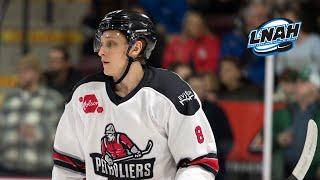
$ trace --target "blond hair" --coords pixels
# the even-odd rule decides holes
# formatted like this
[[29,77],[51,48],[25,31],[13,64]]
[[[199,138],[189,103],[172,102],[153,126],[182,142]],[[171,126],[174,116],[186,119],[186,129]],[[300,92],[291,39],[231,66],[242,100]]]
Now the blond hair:
[[23,56],[18,63],[18,67],[21,68],[27,68],[37,72],[40,73],[42,72],[42,70],[39,59],[35,56],[31,54],[26,54],[28,55]]

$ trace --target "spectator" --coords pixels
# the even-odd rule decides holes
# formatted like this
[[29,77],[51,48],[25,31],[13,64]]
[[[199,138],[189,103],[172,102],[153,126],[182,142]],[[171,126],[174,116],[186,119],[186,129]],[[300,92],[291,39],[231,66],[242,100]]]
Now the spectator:
[[22,58],[18,65],[19,71],[19,88],[9,92],[5,97],[3,106],[0,110],[0,174],[6,176],[50,176],[53,163],[51,158],[53,141],[56,127],[63,107],[63,98],[58,92],[49,89],[42,85],[40,80],[41,72],[39,61],[34,57],[29,55]]
[[218,93],[220,88],[219,85],[219,81],[217,77],[217,75],[210,73],[203,73],[203,79],[204,87],[206,90],[206,98],[208,101],[215,102],[218,100],[217,97],[217,93]]
[[263,23],[268,20],[269,12],[268,6],[264,3],[258,2],[251,3],[244,9],[242,14],[243,18],[243,26],[240,28],[234,30],[233,32],[225,34],[222,39],[221,50],[221,58],[232,56],[237,57],[243,65],[243,69],[245,73],[246,78],[252,83],[260,87],[264,87],[264,76],[265,64],[264,57],[258,57],[252,53],[251,49],[247,49],[248,34],[252,30],[256,28]]
[[231,149],[233,142],[233,138],[229,121],[225,113],[221,107],[217,104],[206,99],[207,96],[205,88],[203,88],[204,84],[204,75],[194,75],[188,78],[188,82],[192,88],[197,94],[202,104],[203,110],[207,117],[211,127],[214,132],[215,130],[215,138],[217,146],[218,155],[219,163],[219,172],[215,180],[220,180],[224,179],[225,171],[225,160],[228,154]]
[[185,17],[183,29],[180,35],[174,37],[167,45],[164,52],[163,67],[166,68],[173,62],[178,61],[186,64],[190,64],[194,66],[196,72],[200,73],[207,72],[216,73],[218,64],[218,60],[220,48],[220,42],[218,38],[210,34],[206,25],[201,15],[195,12],[188,12]]
[[61,93],[64,97],[66,99],[71,91],[73,87],[82,77],[81,73],[79,71],[72,67],[70,62],[69,55],[66,49],[62,47],[56,46],[58,47],[53,47],[49,53],[49,58],[48,71],[44,73],[45,79],[46,77],[47,86],[56,90]]
[[221,59],[220,66],[219,79],[221,84],[219,93],[218,94],[218,98],[221,99],[244,100],[255,99],[253,100],[261,99],[261,93],[259,89],[245,80],[243,76],[241,71],[241,67],[239,64],[239,60],[235,58],[231,57],[227,57],[223,59]]
[[286,68],[280,75],[278,81],[279,81],[278,88],[275,94],[274,95],[274,102],[289,103],[294,101],[294,94],[296,90],[296,83],[298,74],[297,71],[293,70],[294,69]]
[[180,76],[181,78],[185,80],[191,76],[193,72],[191,67],[187,64],[184,64],[179,62],[175,62],[169,66],[169,70],[170,70],[174,72]]
[[311,24],[310,20],[300,13],[302,12],[298,10],[290,8],[283,12],[283,17],[287,18],[295,22],[302,21],[301,31],[300,29],[299,37],[294,46],[290,51],[285,52],[278,55],[276,63],[277,67],[277,73],[280,74],[286,68],[291,68],[299,71],[305,68],[311,64],[320,68],[320,35],[310,32],[312,31]]
[[[306,135],[308,120],[310,119],[314,119],[319,127],[320,123],[320,105],[318,97],[319,95],[319,90],[320,82],[318,70],[304,69],[300,74],[295,90],[296,102],[290,104],[284,108],[274,112],[273,135],[273,179],[284,179],[284,177],[288,177],[291,173],[299,158],[303,148]],[[320,177],[316,175],[320,170],[319,162],[320,156],[320,149],[317,148],[310,168],[305,178],[308,179],[319,179]],[[318,141],[318,148],[320,144],[320,141]]]

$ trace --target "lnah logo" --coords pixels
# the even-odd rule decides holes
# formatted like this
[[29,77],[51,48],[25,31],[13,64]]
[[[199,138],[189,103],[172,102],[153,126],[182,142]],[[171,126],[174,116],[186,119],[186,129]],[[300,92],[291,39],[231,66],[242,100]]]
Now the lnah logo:
[[103,107],[99,107],[99,104],[97,99],[95,95],[93,94],[89,94],[87,95],[83,96],[85,97],[80,97],[79,100],[82,104],[82,108],[85,113],[94,113],[96,110],[98,113],[102,113],[103,111]]
[[149,154],[153,146],[153,141],[149,140],[144,150],[141,150],[126,134],[116,131],[113,124],[108,124],[105,128],[104,135],[101,139],[101,153],[91,153],[90,156],[92,159],[95,173],[101,176],[108,177],[108,179],[148,179],[153,177],[153,169],[155,158],[147,159],[141,159],[144,155]]
[[252,49],[253,53],[259,56],[265,56],[273,54],[290,50],[293,46],[293,44],[298,38],[299,33],[301,25],[301,22],[294,23],[294,22],[288,19],[282,18],[276,18],[266,22],[258,27],[258,28],[251,31],[248,38],[249,38],[247,47]]

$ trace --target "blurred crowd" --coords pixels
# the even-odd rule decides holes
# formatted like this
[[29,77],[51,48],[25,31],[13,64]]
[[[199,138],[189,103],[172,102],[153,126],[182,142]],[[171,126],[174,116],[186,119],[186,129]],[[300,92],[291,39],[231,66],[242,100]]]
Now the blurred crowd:
[[[274,99],[285,103],[284,107],[279,109],[274,112],[273,123],[273,179],[282,179],[289,176],[292,173],[293,169],[297,163],[303,148],[306,136],[308,120],[310,119],[314,119],[319,127],[320,123],[320,110],[319,95],[320,79],[318,70],[314,67],[310,67],[299,71],[291,69],[286,69],[279,75],[279,87]],[[320,144],[318,140],[317,147],[314,158],[308,173],[305,179],[320,179],[320,152],[319,148]]]
[[[320,107],[319,98],[320,76],[319,72],[320,64],[320,17],[318,13],[320,9],[320,3],[316,1],[280,0],[257,1],[241,0],[237,1],[227,0],[122,0],[115,1],[109,0],[92,0],[91,6],[84,17],[81,25],[84,39],[80,53],[82,57],[76,64],[71,64],[68,48],[63,45],[54,46],[47,55],[47,68],[41,67],[36,54],[30,53],[21,58],[17,66],[18,76],[18,87],[5,95],[0,111],[0,176],[50,176],[52,165],[51,155],[55,129],[64,108],[64,103],[75,84],[85,76],[101,70],[100,62],[92,47],[95,30],[103,16],[109,11],[123,8],[149,15],[157,25],[158,41],[156,47],[147,63],[151,66],[168,69],[176,73],[189,84],[198,95],[202,102],[203,109],[208,118],[216,139],[220,166],[220,172],[216,180],[229,179],[226,161],[234,143],[234,134],[225,110],[220,106],[219,101],[263,101],[264,89],[265,58],[254,55],[251,50],[247,48],[248,33],[269,19],[279,17],[287,18],[295,22],[302,21],[302,27],[298,40],[291,50],[275,56],[275,85],[274,102],[282,105],[274,110],[273,127],[273,153],[272,180],[283,179],[291,173],[302,151],[307,127],[308,119],[313,118],[320,126]],[[307,179],[320,179],[320,152],[318,148]],[[250,174],[241,174],[236,177],[250,179]]]

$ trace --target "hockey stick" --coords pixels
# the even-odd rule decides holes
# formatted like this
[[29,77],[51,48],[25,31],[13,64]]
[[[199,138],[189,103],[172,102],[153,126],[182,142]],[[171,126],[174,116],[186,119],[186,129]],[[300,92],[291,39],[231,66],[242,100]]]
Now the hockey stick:
[[[150,140],[149,140],[145,149],[145,151],[144,149],[141,153],[142,155],[141,157],[146,154],[150,153],[151,150],[153,146],[153,142]],[[117,162],[126,160],[133,159],[134,157],[134,155],[132,154],[130,155],[122,158],[116,159],[114,159],[113,162]]]
[[286,180],[302,180],[306,174],[310,166],[313,159],[314,154],[316,149],[317,144],[318,130],[316,123],[315,124],[314,120],[310,119],[308,123],[308,126],[306,138],[303,150],[299,160],[292,173]]

